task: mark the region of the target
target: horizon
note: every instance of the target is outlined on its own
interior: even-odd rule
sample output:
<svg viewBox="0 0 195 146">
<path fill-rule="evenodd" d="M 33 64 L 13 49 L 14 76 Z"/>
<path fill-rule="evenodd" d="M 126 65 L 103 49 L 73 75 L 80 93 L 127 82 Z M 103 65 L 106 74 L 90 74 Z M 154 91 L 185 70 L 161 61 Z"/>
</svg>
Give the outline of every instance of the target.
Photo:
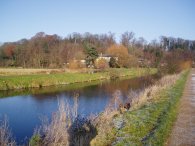
<svg viewBox="0 0 195 146">
<path fill-rule="evenodd" d="M 139 1 L 128 1 L 126 0 L 122 2 L 116 1 L 105 1 L 101 0 L 97 2 L 92 2 L 88 0 L 77 2 L 73 1 L 69 2 L 45 0 L 41 1 L 36 0 L 29 2 L 23 0 L 17 1 L 16 0 L 10 1 L 4 1 L 6 0 L 0 2 L 0 13 L 1 17 L 0 30 L 0 43 L 11 42 L 15 42 L 24 38 L 29 39 L 37 33 L 40 32 L 44 32 L 49 35 L 56 34 L 64 38 L 65 37 L 75 32 L 83 34 L 83 33 L 88 32 L 95 34 L 102 34 L 110 32 L 114 33 L 116 41 L 120 40 L 120 36 L 124 31 L 134 32 L 136 38 L 143 37 L 149 42 L 155 39 L 159 39 L 160 36 L 165 36 L 184 39 L 195 40 L 195 30 L 192 29 L 195 24 L 195 21 L 193 15 L 195 11 L 193 8 L 195 1 L 191 0 L 186 1 L 178 0 L 171 0 L 173 1 L 164 0 L 152 2 L 137 0 Z"/>
<path fill-rule="evenodd" d="M 84 32 L 84 33 L 80 33 L 78 34 L 84 35 L 86 33 L 89 33 L 93 35 L 100 35 L 107 34 L 111 33 L 114 34 L 114 40 L 117 42 L 115 43 L 119 43 L 120 44 L 122 32 L 120 35 L 121 36 L 116 36 L 114 32 L 103 33 L 97 34 L 88 32 Z M 145 40 L 147 45 L 148 44 L 149 44 L 153 42 L 153 41 L 157 41 L 155 42 L 160 43 L 159 40 L 160 42 L 160 37 L 161 37 L 165 35 L 161 35 L 158 37 L 153 39 L 148 41 L 148 40 L 145 39 L 147 38 L 141 37 L 143 36 L 137 37 L 134 38 L 137 40 L 139 40 L 139 38 L 144 38 Z M 35 34 L 41 33 L 42 33 L 42 32 L 38 32 L 36 33 L 32 36 L 31 36 L 28 38 L 22 38 L 15 41 L 0 42 L 0 46 L 4 44 L 5 43 L 13 43 L 18 42 L 23 39 L 30 40 L 35 36 L 37 35 Z M 73 34 L 76 33 L 78 32 L 73 32 L 64 36 L 60 36 L 60 35 L 53 33 L 55 34 L 48 34 L 45 32 L 43 32 L 45 35 L 52 35 L 50 36 L 55 35 L 59 36 L 62 40 L 63 39 L 70 37 L 68 36 Z M 195 39 L 190 39 L 179 37 L 165 36 L 165 37 L 169 38 L 180 39 L 191 41 L 195 41 Z M 136 36 L 136 34 L 137 33 L 133 32 L 135 35 Z M 125 32 L 129 32 L 131 31 L 127 31 Z"/>
</svg>

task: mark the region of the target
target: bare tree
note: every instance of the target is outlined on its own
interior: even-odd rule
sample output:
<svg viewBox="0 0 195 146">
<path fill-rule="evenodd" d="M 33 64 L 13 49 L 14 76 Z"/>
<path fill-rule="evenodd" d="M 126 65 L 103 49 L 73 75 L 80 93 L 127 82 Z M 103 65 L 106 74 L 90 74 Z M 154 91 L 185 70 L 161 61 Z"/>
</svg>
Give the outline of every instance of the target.
<svg viewBox="0 0 195 146">
<path fill-rule="evenodd" d="M 127 32 L 129 31 L 125 32 L 124 32 L 121 37 L 121 44 L 124 45 L 127 49 L 130 45 L 132 48 L 132 41 L 134 37 L 134 33 L 132 32 Z"/>
</svg>

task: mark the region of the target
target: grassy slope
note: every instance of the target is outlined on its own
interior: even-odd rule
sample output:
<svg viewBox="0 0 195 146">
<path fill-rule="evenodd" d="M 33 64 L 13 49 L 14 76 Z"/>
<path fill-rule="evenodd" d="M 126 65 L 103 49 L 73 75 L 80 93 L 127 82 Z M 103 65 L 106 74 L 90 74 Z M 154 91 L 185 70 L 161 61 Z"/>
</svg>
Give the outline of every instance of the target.
<svg viewBox="0 0 195 146">
<path fill-rule="evenodd" d="M 127 112 L 123 115 L 126 123 L 124 127 L 116 133 L 115 137 L 118 137 L 119 140 L 116 143 L 117 146 L 130 145 L 157 145 L 159 146 L 164 145 L 165 142 L 168 137 L 171 130 L 173 124 L 176 118 L 177 113 L 178 109 L 179 100 L 182 95 L 183 90 L 184 88 L 188 73 L 186 73 L 182 75 L 182 76 L 176 83 L 174 86 L 169 89 L 164 90 L 159 93 L 161 94 L 155 95 L 160 97 L 158 101 L 153 101 L 152 103 L 148 104 L 137 110 L 129 112 Z"/>
<path fill-rule="evenodd" d="M 109 79 L 110 77 L 109 72 L 118 72 L 119 74 L 119 76 L 129 76 L 130 78 L 142 76 L 148 74 L 146 73 L 152 74 L 156 73 L 156 69 L 151 69 L 150 71 L 147 69 L 127 69 L 121 68 L 123 69 L 111 69 L 107 72 L 103 72 L 91 74 L 85 73 L 65 73 L 49 74 L 45 74 L 25 75 L 16 75 L 4 76 L 0 76 L 0 90 L 19 89 L 24 88 L 39 87 L 55 85 L 68 84 L 82 82 L 88 82 L 96 80 L 105 79 Z"/>
</svg>

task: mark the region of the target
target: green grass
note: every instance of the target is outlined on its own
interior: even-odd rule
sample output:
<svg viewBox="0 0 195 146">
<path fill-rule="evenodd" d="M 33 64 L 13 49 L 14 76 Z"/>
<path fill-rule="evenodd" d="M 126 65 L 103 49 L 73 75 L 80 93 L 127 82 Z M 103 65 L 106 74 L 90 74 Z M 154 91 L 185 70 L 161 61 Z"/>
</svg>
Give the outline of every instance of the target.
<svg viewBox="0 0 195 146">
<path fill-rule="evenodd" d="M 133 145 L 140 146 L 144 145 L 159 146 L 163 146 L 165 143 L 171 131 L 173 124 L 176 119 L 177 114 L 178 110 L 178 106 L 180 98 L 184 89 L 185 83 L 187 79 L 188 72 L 187 72 L 182 75 L 182 76 L 176 83 L 176 84 L 169 89 L 166 89 L 160 92 L 161 93 L 155 96 L 159 96 L 158 100 L 156 102 L 156 100 L 144 106 L 137 110 L 126 112 L 123 116 L 124 119 L 126 124 L 125 125 L 121 130 L 119 130 L 115 136 L 121 139 L 116 142 L 116 146 Z"/>
<path fill-rule="evenodd" d="M 117 72 L 119 77 L 127 76 L 130 78 L 132 78 L 142 76 L 149 74 L 154 74 L 158 71 L 155 69 L 151 69 L 149 70 L 145 68 L 139 68 L 127 69 L 121 68 L 119 69 L 110 69 L 103 72 L 96 73 L 92 74 L 84 73 L 65 73 L 47 74 L 19 75 L 4 76 L 0 76 L 0 90 L 20 89 L 24 88 L 41 87 L 55 85 L 60 85 L 76 83 L 83 82 L 89 82 L 93 81 L 100 80 L 110 79 L 110 72 Z"/>
</svg>

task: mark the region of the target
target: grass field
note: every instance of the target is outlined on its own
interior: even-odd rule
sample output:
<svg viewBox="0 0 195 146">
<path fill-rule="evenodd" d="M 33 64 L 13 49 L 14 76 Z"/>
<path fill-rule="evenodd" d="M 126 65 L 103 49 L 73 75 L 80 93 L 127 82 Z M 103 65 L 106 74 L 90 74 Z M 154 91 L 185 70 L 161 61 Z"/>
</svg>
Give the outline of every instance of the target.
<svg viewBox="0 0 195 146">
<path fill-rule="evenodd" d="M 64 72 L 64 70 L 62 69 L 33 69 L 27 68 L 29 69 L 25 68 L 0 68 L 0 76 L 4 76 L 19 75 L 25 75 L 40 74 L 46 74 L 57 73 Z"/>
<path fill-rule="evenodd" d="M 91 74 L 87 73 L 75 73 L 65 72 L 61 70 L 37 69 L 0 69 L 0 90 L 20 89 L 25 88 L 29 88 L 36 87 L 40 88 L 46 86 L 57 85 L 61 85 L 74 83 L 85 82 L 89 82 L 97 80 L 101 80 L 110 79 L 113 73 L 119 77 L 126 76 L 130 78 L 142 76 L 150 74 L 154 74 L 158 71 L 155 69 L 140 68 L 136 68 L 128 69 L 121 68 L 117 69 L 109 69 L 102 72 L 95 73 Z"/>
</svg>

